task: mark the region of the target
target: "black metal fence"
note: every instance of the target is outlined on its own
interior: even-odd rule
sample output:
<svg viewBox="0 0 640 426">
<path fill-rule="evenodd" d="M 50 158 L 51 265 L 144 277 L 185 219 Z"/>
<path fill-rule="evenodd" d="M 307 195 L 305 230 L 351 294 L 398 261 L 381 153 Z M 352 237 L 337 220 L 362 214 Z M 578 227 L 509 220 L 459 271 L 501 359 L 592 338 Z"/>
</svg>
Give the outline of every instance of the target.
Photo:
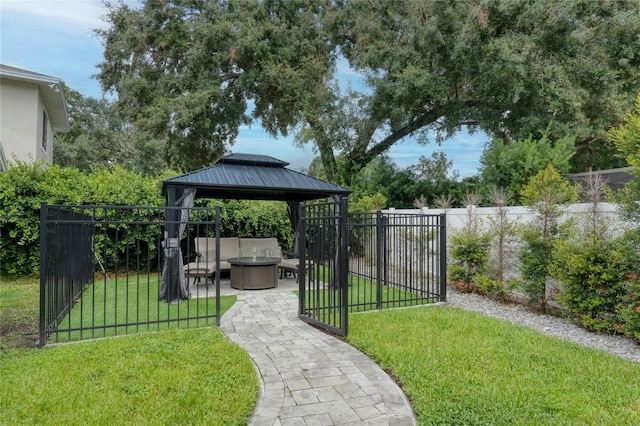
<svg viewBox="0 0 640 426">
<path fill-rule="evenodd" d="M 137 331 L 219 324 L 219 314 L 215 298 L 215 288 L 206 286 L 205 293 L 179 303 L 171 304 L 159 300 L 160 280 L 164 259 L 163 238 L 167 208 L 108 206 L 56 206 L 43 204 L 41 210 L 41 265 L 40 344 L 44 345 L 47 341 L 61 342 L 132 333 Z M 216 235 L 216 216 L 220 215 L 218 209 L 190 208 L 189 220 L 181 244 L 183 258 L 193 260 L 195 253 L 193 245 L 194 237 Z"/>
<path fill-rule="evenodd" d="M 353 288 L 352 292 L 359 295 L 357 300 L 352 299 L 349 306 L 351 312 L 375 309 L 409 306 L 446 300 L 446 215 L 419 215 L 375 212 L 377 213 L 350 213 L 348 226 L 350 238 L 349 261 L 349 285 Z"/>
<path fill-rule="evenodd" d="M 168 303 L 160 299 L 161 278 L 165 256 L 163 245 L 167 217 L 181 217 L 167 214 L 168 208 L 108 206 L 55 206 L 43 204 L 41 212 L 41 271 L 40 344 L 88 339 L 150 330 L 220 324 L 220 286 L 218 275 L 213 286 L 197 286 L 198 293 L 179 303 Z M 327 328 L 340 334 L 347 334 L 348 312 L 409 306 L 446 300 L 446 228 L 444 215 L 418 215 L 387 213 L 352 213 L 347 216 L 347 204 L 344 200 L 340 203 L 317 203 L 310 205 L 302 229 L 300 285 L 300 314 L 311 322 L 330 324 Z M 195 260 L 194 238 L 219 236 L 220 209 L 192 208 L 180 241 L 182 260 L 186 263 Z"/>
<path fill-rule="evenodd" d="M 299 256 L 301 260 L 299 269 L 300 275 L 299 316 L 304 321 L 318 326 L 340 335 L 346 335 L 348 328 L 349 289 L 345 284 L 348 279 L 348 249 L 347 216 L 348 206 L 346 197 L 339 202 L 311 203 L 302 206 L 300 231 L 301 241 Z"/>
<path fill-rule="evenodd" d="M 390 308 L 405 307 L 437 302 L 446 301 L 446 215 L 419 215 L 388 213 L 346 213 L 348 209 L 346 198 L 340 202 L 314 203 L 303 206 L 301 231 L 303 244 L 300 252 L 302 285 L 300 289 L 300 301 L 299 314 L 301 319 L 340 335 L 348 334 L 348 313 Z"/>
<path fill-rule="evenodd" d="M 49 285 L 41 288 L 41 301 L 40 324 L 40 341 L 44 342 L 43 337 L 47 332 L 56 328 L 69 313 L 72 307 L 72 301 L 76 300 L 81 296 L 86 284 L 92 281 L 94 276 L 94 266 L 92 256 L 92 252 L 95 233 L 95 227 L 90 217 L 74 210 L 61 207 L 48 207 L 43 202 L 41 210 L 41 244 L 40 248 L 41 258 L 41 280 Z M 46 226 L 47 223 L 66 223 L 65 227 L 58 227 Z"/>
</svg>

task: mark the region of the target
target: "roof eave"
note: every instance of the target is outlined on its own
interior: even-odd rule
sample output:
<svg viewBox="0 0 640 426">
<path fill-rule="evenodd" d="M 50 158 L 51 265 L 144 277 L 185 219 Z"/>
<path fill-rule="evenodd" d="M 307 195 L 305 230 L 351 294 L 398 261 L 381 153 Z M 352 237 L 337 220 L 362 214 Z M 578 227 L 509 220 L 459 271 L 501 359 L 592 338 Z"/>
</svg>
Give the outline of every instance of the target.
<svg viewBox="0 0 640 426">
<path fill-rule="evenodd" d="M 3 65 L 0 68 L 0 76 L 4 78 L 38 85 L 43 101 L 46 110 L 53 129 L 57 131 L 66 132 L 70 131 L 69 119 L 66 102 L 63 91 L 63 81 L 59 78 Z"/>
<path fill-rule="evenodd" d="M 197 187 L 196 198 L 233 199 L 240 199 L 298 201 L 312 200 L 326 198 L 332 195 L 348 196 L 354 191 L 349 189 L 341 190 L 303 189 L 280 187 L 264 188 L 250 187 L 238 185 L 220 185 L 213 188 L 204 188 L 200 187 L 196 184 L 187 182 L 173 182 L 163 181 L 162 194 L 166 196 L 167 186 L 173 186 L 187 188 Z M 229 198 L 229 194 L 235 195 Z"/>
</svg>

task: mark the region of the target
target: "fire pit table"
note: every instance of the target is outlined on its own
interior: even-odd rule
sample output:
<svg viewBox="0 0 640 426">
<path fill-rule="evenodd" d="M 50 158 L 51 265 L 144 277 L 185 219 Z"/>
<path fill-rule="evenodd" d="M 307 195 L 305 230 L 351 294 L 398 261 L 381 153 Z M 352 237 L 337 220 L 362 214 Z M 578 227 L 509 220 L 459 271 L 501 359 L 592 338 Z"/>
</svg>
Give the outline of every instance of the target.
<svg viewBox="0 0 640 426">
<path fill-rule="evenodd" d="M 259 257 L 254 259 L 250 257 L 246 258 L 231 258 L 227 260 L 230 265 L 230 283 L 231 287 L 239 290 L 252 289 L 263 289 L 276 288 L 278 283 L 277 274 L 279 259 L 275 258 L 263 258 Z"/>
</svg>

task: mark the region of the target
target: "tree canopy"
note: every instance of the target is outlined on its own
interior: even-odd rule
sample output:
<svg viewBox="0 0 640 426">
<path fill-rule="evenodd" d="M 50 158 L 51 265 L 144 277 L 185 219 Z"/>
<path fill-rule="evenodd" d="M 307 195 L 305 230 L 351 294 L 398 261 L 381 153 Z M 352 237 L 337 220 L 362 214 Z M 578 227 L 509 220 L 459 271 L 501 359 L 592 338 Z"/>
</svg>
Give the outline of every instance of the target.
<svg viewBox="0 0 640 426">
<path fill-rule="evenodd" d="M 567 136 L 556 141 L 550 139 L 551 128 L 549 126 L 539 139 L 534 139 L 531 135 L 525 139 L 513 141 L 508 144 L 500 138 L 495 138 L 485 148 L 480 160 L 480 172 L 484 186 L 494 186 L 506 189 L 513 197 L 511 201 L 517 205 L 520 201 L 520 192 L 530 179 L 550 164 L 561 174 L 567 174 L 570 170 L 570 160 L 574 152 L 574 138 Z"/>
<path fill-rule="evenodd" d="M 422 207 L 435 207 L 436 198 L 450 196 L 457 199 L 461 198 L 467 186 L 457 182 L 458 172 L 451 172 L 452 161 L 448 160 L 445 154 L 433 152 L 430 158 L 421 156 L 416 163 L 403 169 L 394 164 L 387 155 L 381 155 L 364 167 L 352 182 L 351 188 L 356 190 L 357 195 L 372 196 L 379 194 L 383 196 L 388 206 L 399 208 L 412 208 L 419 202 Z M 340 156 L 337 163 L 341 163 Z"/>
<path fill-rule="evenodd" d="M 635 107 L 625 114 L 624 124 L 618 127 L 610 129 L 610 135 L 619 152 L 626 160 L 631 169 L 633 178 L 619 195 L 620 199 L 624 206 L 623 210 L 627 217 L 639 224 L 640 224 L 640 121 L 640 92 L 636 98 Z"/>
<path fill-rule="evenodd" d="M 341 34 L 338 43 L 351 66 L 365 75 L 371 93 L 361 99 L 363 122 L 357 123 L 357 135 L 347 155 L 351 164 L 364 164 L 406 135 L 426 136 L 425 130 L 433 130 L 441 138 L 446 138 L 464 125 L 472 129 L 481 129 L 506 141 L 537 135 L 553 121 L 553 137 L 574 136 L 579 148 L 601 143 L 604 131 L 619 120 L 640 84 L 638 69 L 640 62 L 640 4 L 635 1 L 600 2 L 586 1 L 488 1 L 450 2 L 409 0 L 401 2 L 347 2 L 337 15 L 335 34 Z"/>
<path fill-rule="evenodd" d="M 640 89 L 640 2 L 629 0 L 610 2 L 541 0 L 397 1 L 266 0 L 262 1 L 147 0 L 139 10 L 124 4 L 111 6 L 107 19 L 111 27 L 99 32 L 105 43 L 105 57 L 98 76 L 105 90 L 117 92 L 120 110 L 129 121 L 167 142 L 167 162 L 189 170 L 212 162 L 233 143 L 241 127 L 257 119 L 270 134 L 286 134 L 294 129 L 299 143 L 312 143 L 319 152 L 327 179 L 348 184 L 365 165 L 404 138 L 412 137 L 426 143 L 431 135 L 440 143 L 464 126 L 473 131 L 481 129 L 507 143 L 533 135 L 537 139 L 551 121 L 554 141 L 567 136 L 575 137 L 574 167 L 605 165 L 612 156 L 601 153 L 613 149 L 605 131 L 618 123 Z M 345 58 L 349 66 L 363 77 L 366 87 L 361 90 L 346 90 L 333 79 L 337 57 Z"/>
<path fill-rule="evenodd" d="M 263 127 L 272 135 L 285 134 L 300 120 L 301 104 L 318 90 L 322 90 L 324 81 L 332 72 L 332 46 L 319 23 L 329 1 L 277 1 L 252 2 L 188 0 L 146 0 L 141 9 L 135 9 L 126 4 L 111 5 L 106 19 L 112 26 L 97 33 L 104 39 L 105 52 L 98 76 L 104 90 L 117 93 L 120 110 L 126 118 L 155 137 L 167 139 L 165 157 L 168 164 L 188 170 L 211 164 L 234 142 L 240 127 L 251 123 L 251 118 L 260 119 Z"/>
<path fill-rule="evenodd" d="M 154 175 L 165 170 L 162 154 L 164 145 L 162 140 L 148 139 L 147 134 L 139 131 L 135 127 L 123 121 L 117 110 L 117 105 L 103 98 L 99 99 L 84 96 L 75 90 L 65 86 L 64 90 L 70 122 L 70 131 L 66 133 L 56 132 L 54 136 L 54 163 L 64 167 L 73 167 L 84 171 L 103 166 L 118 166 L 147 175 Z"/>
</svg>

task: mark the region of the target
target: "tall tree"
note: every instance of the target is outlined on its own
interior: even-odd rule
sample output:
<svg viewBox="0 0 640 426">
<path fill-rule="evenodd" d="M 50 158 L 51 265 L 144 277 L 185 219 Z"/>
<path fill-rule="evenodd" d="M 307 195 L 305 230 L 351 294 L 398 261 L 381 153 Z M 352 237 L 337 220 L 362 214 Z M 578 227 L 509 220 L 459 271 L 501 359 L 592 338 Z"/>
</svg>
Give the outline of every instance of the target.
<svg viewBox="0 0 640 426">
<path fill-rule="evenodd" d="M 434 206 L 436 198 L 443 196 L 458 197 L 462 186 L 458 181 L 458 172 L 451 172 L 452 162 L 446 158 L 446 154 L 433 152 L 430 158 L 423 156 L 419 158 L 417 163 L 403 169 L 394 164 L 387 155 L 382 155 L 376 158 L 360 171 L 352 181 L 352 188 L 365 195 L 373 195 L 379 192 L 387 199 L 387 205 L 399 208 L 412 208 L 418 198 L 426 206 Z"/>
<path fill-rule="evenodd" d="M 606 129 L 619 122 L 640 89 L 640 3 L 636 0 L 597 2 L 590 0 L 512 0 L 424 1 L 267 0 L 263 1 L 145 0 L 140 10 L 122 4 L 111 6 L 107 19 L 111 27 L 99 33 L 105 42 L 105 57 L 99 75 L 103 89 L 118 92 L 120 108 L 127 120 L 167 142 L 166 157 L 170 164 L 189 169 L 211 163 L 233 143 L 240 127 L 256 118 L 271 135 L 298 129 L 298 141 L 316 144 L 328 179 L 349 185 L 360 169 L 402 139 L 410 136 L 426 143 L 433 131 L 440 143 L 464 126 L 472 131 L 480 129 L 507 142 L 532 136 L 536 138 L 553 121 L 553 139 L 575 136 L 577 153 L 573 158 L 574 167 L 586 167 L 612 146 L 606 139 Z M 347 59 L 349 66 L 363 76 L 367 87 L 359 91 L 343 91 L 331 80 L 337 54 Z"/>
<path fill-rule="evenodd" d="M 340 150 L 348 169 L 340 171 L 347 183 L 357 170 L 400 140 L 410 135 L 426 143 L 428 131 L 435 131 L 439 142 L 465 126 L 472 130 L 481 129 L 507 142 L 532 135 L 536 138 L 552 121 L 554 139 L 569 135 L 575 137 L 579 153 L 596 151 L 605 141 L 606 129 L 619 121 L 640 87 L 640 3 L 636 0 L 604 2 L 581 0 L 499 1 L 495 0 L 445 1 L 410 0 L 391 2 L 356 1 L 344 2 L 331 23 L 338 44 L 352 68 L 363 74 L 368 87 L 358 97 L 360 120 L 351 123 L 349 146 Z M 309 130 L 316 133 L 314 140 L 318 144 L 336 139 L 322 134 L 334 127 L 318 122 L 308 124 Z M 585 167 L 587 156 L 578 156 Z"/>
<path fill-rule="evenodd" d="M 96 167 L 118 165 L 126 169 L 139 172 L 150 176 L 164 170 L 165 165 L 161 155 L 164 145 L 161 141 L 149 139 L 147 134 L 138 131 L 129 123 L 123 121 L 117 110 L 117 105 L 104 98 L 100 99 L 85 96 L 65 85 L 64 90 L 70 122 L 70 131 L 66 133 L 56 133 L 54 147 L 54 162 L 64 167 L 74 167 L 84 171 Z"/>
<path fill-rule="evenodd" d="M 54 162 L 64 167 L 73 167 L 83 170 L 87 170 L 94 166 L 105 165 L 119 158 L 125 158 L 131 155 L 129 143 L 123 133 L 117 132 L 111 132 L 111 124 L 113 116 L 108 101 L 84 96 L 77 91 L 65 86 L 63 90 L 65 95 L 70 124 L 70 131 L 66 133 L 56 133 L 54 147 Z"/>
<path fill-rule="evenodd" d="M 105 52 L 98 76 L 105 91 L 116 92 L 122 113 L 140 129 L 166 141 L 166 159 L 169 165 L 189 170 L 211 164 L 233 144 L 241 126 L 258 119 L 269 134 L 287 134 L 301 118 L 302 105 L 312 96 L 323 97 L 324 83 L 333 71 L 334 48 L 324 33 L 324 28 L 320 23 L 331 2 L 327 0 L 210 1 L 200 0 L 146 0 L 139 10 L 125 4 L 111 5 L 107 17 L 110 27 L 97 33 L 104 39 Z"/>
<path fill-rule="evenodd" d="M 626 185 L 623 191 L 619 194 L 620 200 L 623 204 L 623 210 L 627 217 L 640 225 L 640 92 L 636 99 L 634 108 L 625 114 L 624 124 L 619 127 L 610 129 L 610 135 L 618 150 L 621 156 L 626 159 L 633 177 L 631 181 Z"/>
</svg>

